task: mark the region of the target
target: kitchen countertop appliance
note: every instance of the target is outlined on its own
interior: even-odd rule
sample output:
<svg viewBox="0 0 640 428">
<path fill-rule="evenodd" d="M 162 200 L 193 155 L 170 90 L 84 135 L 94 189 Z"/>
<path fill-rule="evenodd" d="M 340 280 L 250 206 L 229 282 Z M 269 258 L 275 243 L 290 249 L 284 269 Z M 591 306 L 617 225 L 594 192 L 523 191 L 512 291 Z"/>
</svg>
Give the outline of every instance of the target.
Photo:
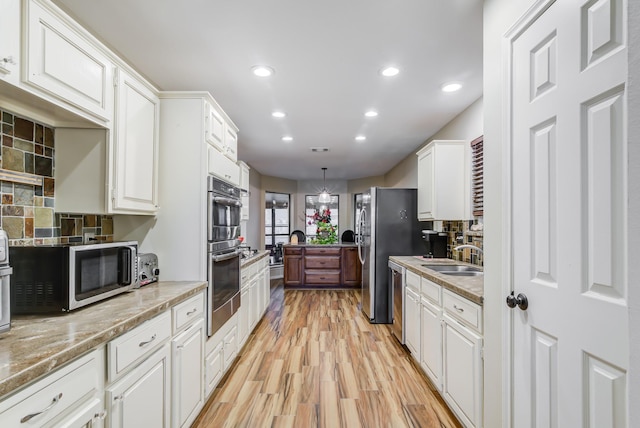
<svg viewBox="0 0 640 428">
<path fill-rule="evenodd" d="M 139 286 L 143 286 L 158 281 L 160 271 L 158 265 L 158 258 L 156 254 L 152 253 L 139 253 L 138 256 L 138 280 Z"/>
<path fill-rule="evenodd" d="M 362 282 L 362 310 L 372 323 L 393 323 L 393 296 L 391 284 L 389 284 L 388 263 L 389 256 L 419 255 L 423 253 L 423 245 L 421 238 L 421 224 L 417 219 L 417 188 L 389 188 L 373 187 L 363 195 L 362 209 L 358 221 L 359 226 L 358 253 L 363 267 Z"/>
<path fill-rule="evenodd" d="M 12 273 L 12 269 L 9 265 L 9 256 L 8 237 L 5 231 L 0 229 L 0 333 L 10 330 L 11 313 L 10 308 L 10 277 Z"/>
</svg>

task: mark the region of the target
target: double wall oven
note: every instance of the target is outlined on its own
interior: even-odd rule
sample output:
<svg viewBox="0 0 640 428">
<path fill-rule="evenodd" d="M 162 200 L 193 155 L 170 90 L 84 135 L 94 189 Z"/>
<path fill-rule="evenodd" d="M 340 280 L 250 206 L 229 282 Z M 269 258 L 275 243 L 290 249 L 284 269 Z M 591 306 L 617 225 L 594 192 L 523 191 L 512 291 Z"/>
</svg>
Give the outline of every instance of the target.
<svg viewBox="0 0 640 428">
<path fill-rule="evenodd" d="M 240 189 L 209 175 L 208 180 L 208 222 L 207 226 L 208 250 L 208 290 L 207 294 L 208 302 L 208 335 L 212 336 L 238 309 L 240 305 L 240 266 L 241 252 L 239 245 L 241 208 Z"/>
</svg>

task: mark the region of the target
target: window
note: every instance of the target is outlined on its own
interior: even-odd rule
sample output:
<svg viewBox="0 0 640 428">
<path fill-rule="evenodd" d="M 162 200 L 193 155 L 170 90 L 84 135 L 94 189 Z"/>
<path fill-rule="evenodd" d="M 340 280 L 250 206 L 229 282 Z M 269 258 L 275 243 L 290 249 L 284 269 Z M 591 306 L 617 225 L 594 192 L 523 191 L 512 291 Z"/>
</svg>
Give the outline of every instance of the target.
<svg viewBox="0 0 640 428">
<path fill-rule="evenodd" d="M 315 224 L 311 218 L 317 210 L 320 212 L 328 208 L 330 211 L 331 223 L 338 231 L 339 205 L 339 196 L 335 195 L 331 195 L 331 201 L 327 204 L 322 204 L 318 202 L 318 195 L 305 195 L 305 217 L 306 215 L 305 233 L 307 237 L 307 241 L 311 237 L 315 237 L 317 229 Z"/>
<path fill-rule="evenodd" d="M 270 249 L 280 243 L 288 243 L 290 232 L 290 195 L 288 194 L 265 192 L 265 248 Z"/>
<path fill-rule="evenodd" d="M 474 216 L 483 216 L 483 136 L 471 141 L 472 163 L 471 168 L 472 190 L 472 210 Z"/>
</svg>

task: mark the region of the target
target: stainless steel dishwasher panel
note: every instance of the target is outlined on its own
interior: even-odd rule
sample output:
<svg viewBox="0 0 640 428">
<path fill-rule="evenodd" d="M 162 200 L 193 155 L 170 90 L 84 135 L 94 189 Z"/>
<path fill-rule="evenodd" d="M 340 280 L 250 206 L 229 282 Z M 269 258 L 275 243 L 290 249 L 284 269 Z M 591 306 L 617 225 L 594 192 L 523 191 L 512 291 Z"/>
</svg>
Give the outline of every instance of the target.
<svg viewBox="0 0 640 428">
<path fill-rule="evenodd" d="M 405 343 L 404 328 L 404 304 L 405 272 L 405 268 L 391 261 L 388 262 L 389 270 L 389 284 L 391 284 L 392 292 L 393 309 L 392 318 L 392 332 L 402 345 Z"/>
</svg>

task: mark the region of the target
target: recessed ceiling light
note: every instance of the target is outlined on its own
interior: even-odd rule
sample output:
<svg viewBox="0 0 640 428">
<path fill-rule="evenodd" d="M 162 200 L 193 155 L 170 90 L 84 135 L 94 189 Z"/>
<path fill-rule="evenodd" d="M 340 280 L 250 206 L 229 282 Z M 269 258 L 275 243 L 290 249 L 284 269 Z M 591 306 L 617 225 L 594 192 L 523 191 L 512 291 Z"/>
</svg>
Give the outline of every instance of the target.
<svg viewBox="0 0 640 428">
<path fill-rule="evenodd" d="M 454 92 L 459 90 L 462 88 L 462 84 L 457 82 L 450 82 L 442 85 L 442 91 L 447 92 Z"/>
<path fill-rule="evenodd" d="M 282 139 L 282 141 L 289 142 L 293 141 L 293 137 L 289 136 L 283 136 Z"/>
<path fill-rule="evenodd" d="M 274 111 L 273 113 L 272 111 L 272 116 L 276 118 L 282 118 L 286 117 L 286 113 L 282 111 Z"/>
<path fill-rule="evenodd" d="M 366 117 L 374 117 L 378 116 L 378 112 L 373 110 L 369 110 L 371 111 L 367 111 L 365 114 Z"/>
<path fill-rule="evenodd" d="M 400 71 L 397 67 L 391 66 L 384 68 L 380 70 L 380 74 L 386 77 L 391 77 L 396 76 L 399 72 Z"/>
<path fill-rule="evenodd" d="M 259 77 L 268 77 L 274 74 L 276 72 L 275 71 L 272 67 L 260 65 L 256 65 L 251 68 L 253 74 Z"/>
<path fill-rule="evenodd" d="M 355 137 L 355 140 L 358 141 L 364 141 L 366 140 L 366 136 L 360 135 L 359 135 Z"/>
</svg>

